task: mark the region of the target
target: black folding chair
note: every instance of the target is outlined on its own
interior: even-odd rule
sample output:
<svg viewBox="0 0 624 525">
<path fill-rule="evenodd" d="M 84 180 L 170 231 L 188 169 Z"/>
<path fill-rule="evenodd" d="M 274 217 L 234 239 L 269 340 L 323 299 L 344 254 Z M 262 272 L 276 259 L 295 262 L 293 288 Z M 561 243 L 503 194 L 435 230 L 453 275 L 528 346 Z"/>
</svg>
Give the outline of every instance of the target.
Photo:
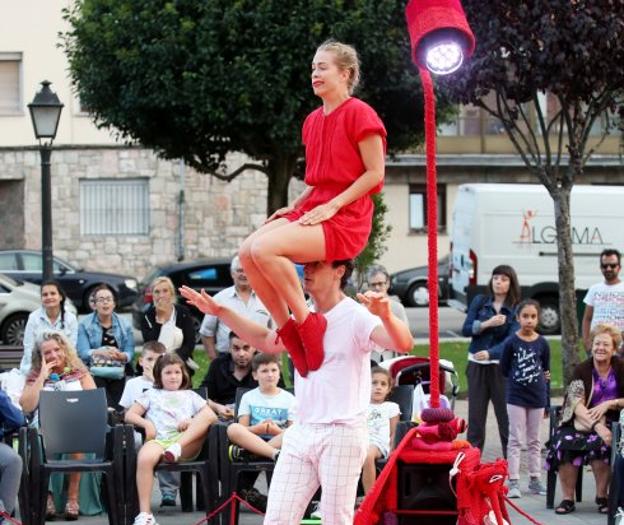
<svg viewBox="0 0 624 525">
<path fill-rule="evenodd" d="M 624 470 L 624 458 L 622 454 L 624 450 L 620 448 L 621 432 L 621 428 L 619 422 L 612 422 L 612 434 L 611 467 L 612 468 L 610 485 L 609 490 L 609 502 L 608 525 L 615 525 L 615 517 L 618 507 L 624 503 L 624 497 L 621 495 L 624 490 L 622 483 L 624 479 L 624 472 L 616 472 L 616 469 Z"/>
<path fill-rule="evenodd" d="M 31 525 L 41 525 L 45 523 L 45 509 L 50 475 L 54 472 L 68 473 L 81 472 L 100 472 L 104 474 L 109 525 L 122 525 L 124 509 L 123 470 L 123 430 L 119 426 L 111 430 L 107 423 L 106 395 L 103 389 L 79 391 L 41 391 L 38 408 L 40 432 L 28 430 L 28 474 L 30 478 Z M 73 459 L 53 459 L 63 454 L 89 454 L 89 458 Z"/>
</svg>

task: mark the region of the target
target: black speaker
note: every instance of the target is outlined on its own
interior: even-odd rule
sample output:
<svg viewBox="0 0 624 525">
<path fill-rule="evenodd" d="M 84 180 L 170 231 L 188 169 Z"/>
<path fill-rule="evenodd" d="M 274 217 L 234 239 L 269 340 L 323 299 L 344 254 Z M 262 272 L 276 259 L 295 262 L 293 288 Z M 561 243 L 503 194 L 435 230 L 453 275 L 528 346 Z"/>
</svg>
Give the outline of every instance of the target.
<svg viewBox="0 0 624 525">
<path fill-rule="evenodd" d="M 400 525 L 456 525 L 457 515 L 421 514 L 417 516 L 401 516 L 401 510 L 436 511 L 456 511 L 457 507 L 456 498 L 449 485 L 449 475 L 450 465 L 444 464 L 409 464 L 398 462 L 398 512 Z"/>
</svg>

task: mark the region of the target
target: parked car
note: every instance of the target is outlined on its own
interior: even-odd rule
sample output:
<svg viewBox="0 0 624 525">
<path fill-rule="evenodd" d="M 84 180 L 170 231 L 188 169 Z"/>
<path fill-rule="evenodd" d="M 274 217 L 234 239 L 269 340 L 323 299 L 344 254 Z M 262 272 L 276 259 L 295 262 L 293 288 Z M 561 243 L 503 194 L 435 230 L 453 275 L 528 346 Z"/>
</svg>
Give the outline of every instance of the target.
<svg viewBox="0 0 624 525">
<path fill-rule="evenodd" d="M 151 284 L 156 277 L 165 276 L 171 278 L 176 290 L 184 284 L 196 290 L 205 289 L 209 294 L 213 295 L 222 290 L 233 285 L 230 269 L 231 258 L 216 258 L 214 259 L 202 259 L 162 265 L 155 268 L 139 285 L 139 294 L 132 306 L 133 322 L 135 328 L 140 330 L 141 320 L 148 308 L 153 303 Z M 204 315 L 193 307 L 189 307 L 193 315 L 197 337 L 196 342 L 200 342 L 199 329 Z M 185 304 L 184 300 L 178 296 L 178 302 Z"/>
<path fill-rule="evenodd" d="M 58 257 L 54 257 L 53 266 L 54 279 L 58 280 L 66 293 L 80 312 L 91 312 L 91 297 L 95 288 L 99 285 L 104 283 L 110 285 L 116 294 L 118 307 L 122 308 L 130 306 L 137 297 L 137 280 L 127 276 L 109 273 L 87 271 L 81 268 L 76 268 Z M 40 251 L 26 250 L 0 250 L 0 272 L 17 280 L 29 281 L 35 284 L 42 284 L 42 257 Z"/>
<path fill-rule="evenodd" d="M 41 306 L 41 300 L 40 287 L 31 283 L 13 279 L 8 276 L 0 274 L 0 339 L 5 345 L 22 346 L 24 331 L 30 313 Z M 76 309 L 71 301 L 67 301 L 66 306 L 68 311 L 77 314 Z"/>
<path fill-rule="evenodd" d="M 397 295 L 405 306 L 417 306 L 421 307 L 428 306 L 429 302 L 428 281 L 428 266 L 425 265 L 397 272 L 391 275 L 391 286 L 389 292 L 390 295 Z M 446 304 L 449 296 L 449 258 L 446 256 L 438 261 L 438 299 L 440 304 Z"/>
</svg>

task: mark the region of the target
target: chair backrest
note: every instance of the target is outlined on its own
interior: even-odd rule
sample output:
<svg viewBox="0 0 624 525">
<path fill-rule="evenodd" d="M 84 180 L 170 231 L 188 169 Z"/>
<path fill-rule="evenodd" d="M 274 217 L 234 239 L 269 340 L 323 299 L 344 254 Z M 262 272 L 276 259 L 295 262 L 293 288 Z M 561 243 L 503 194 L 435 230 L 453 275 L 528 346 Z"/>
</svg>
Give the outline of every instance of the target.
<svg viewBox="0 0 624 525">
<path fill-rule="evenodd" d="M 247 392 L 251 390 L 250 388 L 242 387 L 238 387 L 236 391 L 235 400 L 235 406 L 234 411 L 236 419 L 238 416 L 238 412 L 241 400 L 243 395 Z"/>
<path fill-rule="evenodd" d="M 412 417 L 414 390 L 414 386 L 409 384 L 401 384 L 394 387 L 388 401 L 393 401 L 399 405 L 401 412 L 400 417 L 400 421 L 411 421 Z"/>
<path fill-rule="evenodd" d="M 39 423 L 46 455 L 70 453 L 93 453 L 99 458 L 105 458 L 107 426 L 107 407 L 105 391 L 101 388 L 93 390 L 75 391 L 44 391 L 40 392 L 39 409 Z"/>
<path fill-rule="evenodd" d="M 201 387 L 195 388 L 192 390 L 204 399 L 208 400 L 208 392 L 207 387 L 203 386 L 199 386 Z"/>
</svg>

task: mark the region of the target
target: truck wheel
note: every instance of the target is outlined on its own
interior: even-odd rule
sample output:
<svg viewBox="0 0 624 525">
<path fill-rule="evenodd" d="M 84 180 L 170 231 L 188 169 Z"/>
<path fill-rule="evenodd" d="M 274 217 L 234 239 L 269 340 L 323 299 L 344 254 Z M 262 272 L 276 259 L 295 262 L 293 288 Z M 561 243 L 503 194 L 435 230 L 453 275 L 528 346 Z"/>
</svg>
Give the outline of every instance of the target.
<svg viewBox="0 0 624 525">
<path fill-rule="evenodd" d="M 17 346 L 21 346 L 23 342 L 24 332 L 28 317 L 28 313 L 18 313 L 12 315 L 6 319 L 2 326 L 1 335 L 2 340 L 5 345 Z"/>
<path fill-rule="evenodd" d="M 429 304 L 429 294 L 426 282 L 417 282 L 412 285 L 408 290 L 406 297 L 408 306 L 417 307 L 427 307 Z"/>
<path fill-rule="evenodd" d="M 560 333 L 560 317 L 558 301 L 552 297 L 538 298 L 540 305 L 540 317 L 539 330 L 542 335 L 551 335 Z"/>
</svg>

